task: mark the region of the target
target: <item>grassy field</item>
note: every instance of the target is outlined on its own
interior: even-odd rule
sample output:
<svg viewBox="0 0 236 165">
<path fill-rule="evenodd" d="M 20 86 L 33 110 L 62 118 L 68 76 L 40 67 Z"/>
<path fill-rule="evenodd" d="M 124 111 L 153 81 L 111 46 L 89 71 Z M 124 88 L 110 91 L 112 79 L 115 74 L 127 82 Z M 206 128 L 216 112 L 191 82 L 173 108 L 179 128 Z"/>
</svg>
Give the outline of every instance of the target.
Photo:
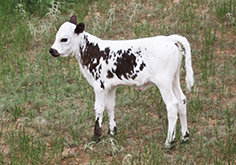
<svg viewBox="0 0 236 165">
<path fill-rule="evenodd" d="M 129 1 L 121 0 L 116 1 L 110 0 L 99 1 L 91 0 L 44 1 L 36 0 L 13 0 L 0 2 L 0 124 L 0 164 L 119 164 L 126 165 L 135 164 L 236 164 L 236 75 L 235 71 L 236 61 L 236 0 L 231 0 L 133 0 Z M 71 57 L 63 58 L 53 58 L 48 51 L 54 40 L 57 30 L 63 22 L 68 21 L 72 14 L 76 14 L 80 22 L 85 22 L 87 31 L 103 39 L 131 39 L 161 35 L 179 34 L 185 36 L 191 44 L 193 69 L 195 73 L 195 84 L 190 94 L 186 89 L 184 62 L 181 71 L 181 81 L 182 87 L 187 97 L 188 121 L 191 138 L 188 144 L 181 144 L 180 122 L 177 126 L 177 146 L 172 150 L 161 150 L 166 139 L 167 127 L 166 110 L 158 89 L 153 86 L 142 93 L 130 87 L 121 87 L 117 89 L 116 106 L 116 120 L 119 131 L 116 136 L 108 136 L 108 117 L 105 113 L 103 128 L 104 132 L 100 142 L 95 144 L 92 140 L 95 117 L 93 108 L 94 100 L 93 90 L 86 81 L 80 71 L 76 59 Z"/>
</svg>

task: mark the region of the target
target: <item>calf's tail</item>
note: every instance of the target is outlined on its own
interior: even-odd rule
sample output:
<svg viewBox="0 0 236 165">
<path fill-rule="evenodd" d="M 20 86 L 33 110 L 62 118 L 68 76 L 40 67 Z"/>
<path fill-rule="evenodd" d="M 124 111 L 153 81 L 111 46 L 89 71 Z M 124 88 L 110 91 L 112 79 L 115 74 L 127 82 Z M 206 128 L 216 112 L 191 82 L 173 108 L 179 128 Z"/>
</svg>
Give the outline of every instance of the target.
<svg viewBox="0 0 236 165">
<path fill-rule="evenodd" d="M 170 37 L 173 37 L 176 42 L 180 43 L 183 47 L 185 51 L 186 52 L 182 54 L 185 55 L 185 63 L 186 73 L 186 77 L 185 79 L 187 84 L 187 88 L 190 92 L 191 90 L 191 88 L 194 84 L 194 76 L 193 78 L 194 73 L 192 68 L 191 53 L 191 48 L 189 43 L 187 39 L 184 37 L 177 35 L 173 35 Z"/>
</svg>

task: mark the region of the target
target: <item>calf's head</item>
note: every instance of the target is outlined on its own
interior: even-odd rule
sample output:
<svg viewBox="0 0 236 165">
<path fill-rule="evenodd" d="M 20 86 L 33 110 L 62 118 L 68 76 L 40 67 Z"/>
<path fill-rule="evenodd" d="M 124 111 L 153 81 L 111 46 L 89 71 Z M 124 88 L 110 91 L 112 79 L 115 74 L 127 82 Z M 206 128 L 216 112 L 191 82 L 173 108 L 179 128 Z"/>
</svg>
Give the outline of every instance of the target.
<svg viewBox="0 0 236 165">
<path fill-rule="evenodd" d="M 71 54 L 72 54 L 76 53 L 74 51 L 79 45 L 76 44 L 79 42 L 78 34 L 79 35 L 84 32 L 85 27 L 84 23 L 79 23 L 77 26 L 77 20 L 76 16 L 73 15 L 70 19 L 70 21 L 63 24 L 61 26 L 58 31 L 56 35 L 56 38 L 54 42 L 49 51 L 52 56 L 55 57 L 62 56 L 60 57 L 65 57 Z"/>
</svg>

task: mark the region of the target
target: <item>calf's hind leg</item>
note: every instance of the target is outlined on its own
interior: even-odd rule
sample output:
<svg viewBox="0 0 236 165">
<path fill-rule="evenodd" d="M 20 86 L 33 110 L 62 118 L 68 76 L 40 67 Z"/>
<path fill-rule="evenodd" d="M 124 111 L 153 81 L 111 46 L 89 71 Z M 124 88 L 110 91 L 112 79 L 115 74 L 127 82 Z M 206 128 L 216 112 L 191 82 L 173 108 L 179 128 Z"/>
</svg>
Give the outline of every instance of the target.
<svg viewBox="0 0 236 165">
<path fill-rule="evenodd" d="M 175 140 L 175 129 L 178 117 L 177 115 L 178 111 L 178 101 L 173 91 L 172 84 L 173 86 L 172 81 L 168 81 L 170 82 L 164 82 L 160 84 L 156 85 L 158 86 L 161 93 L 163 99 L 166 105 L 167 110 L 168 122 L 168 129 L 167 138 L 165 144 L 165 148 L 168 149 L 172 148 L 174 144 Z M 165 80 L 171 80 L 171 78 L 165 78 Z"/>
<path fill-rule="evenodd" d="M 187 142 L 189 139 L 189 133 L 187 125 L 187 116 L 186 112 L 187 114 L 186 106 L 187 102 L 186 104 L 186 97 L 182 91 L 180 84 L 179 78 L 178 74 L 174 82 L 174 87 L 173 85 L 174 92 L 178 100 L 179 104 L 178 111 L 180 119 L 182 136 L 182 142 Z"/>
</svg>

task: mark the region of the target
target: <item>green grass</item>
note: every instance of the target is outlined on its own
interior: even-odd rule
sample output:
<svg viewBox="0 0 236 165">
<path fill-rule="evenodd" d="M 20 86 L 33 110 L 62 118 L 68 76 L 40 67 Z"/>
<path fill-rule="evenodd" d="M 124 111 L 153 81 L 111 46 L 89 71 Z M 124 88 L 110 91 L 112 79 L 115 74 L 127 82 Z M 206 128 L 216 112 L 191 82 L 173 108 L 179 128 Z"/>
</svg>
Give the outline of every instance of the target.
<svg viewBox="0 0 236 165">
<path fill-rule="evenodd" d="M 236 49 L 236 29 L 235 22 L 236 14 L 235 1 L 231 0 L 196 1 L 180 0 L 178 4 L 171 1 L 156 1 L 152 0 L 142 1 L 114 1 L 110 0 L 100 1 L 91 0 L 87 1 L 80 0 L 60 1 L 15 0 L 0 2 L 0 94 L 0 164 L 156 164 L 236 164 L 236 87 L 235 83 Z M 87 31 L 103 39 L 130 39 L 160 35 L 180 34 L 187 37 L 191 45 L 195 84 L 191 93 L 187 92 L 184 78 L 185 70 L 181 68 L 181 83 L 188 100 L 188 122 L 191 136 L 189 144 L 181 144 L 180 122 L 177 126 L 177 144 L 175 150 L 161 150 L 165 141 L 167 130 L 166 110 L 158 89 L 154 86 L 141 93 L 130 87 L 121 87 L 117 89 L 116 106 L 116 120 L 119 130 L 117 135 L 113 137 L 108 136 L 108 115 L 104 114 L 103 134 L 102 139 L 99 143 L 90 142 L 93 135 L 94 119 L 95 115 L 93 110 L 94 98 L 93 90 L 80 72 L 78 62 L 73 58 L 54 58 L 48 53 L 49 47 L 53 44 L 56 32 L 62 23 L 69 20 L 71 14 L 76 14 L 79 22 L 85 22 Z"/>
</svg>

